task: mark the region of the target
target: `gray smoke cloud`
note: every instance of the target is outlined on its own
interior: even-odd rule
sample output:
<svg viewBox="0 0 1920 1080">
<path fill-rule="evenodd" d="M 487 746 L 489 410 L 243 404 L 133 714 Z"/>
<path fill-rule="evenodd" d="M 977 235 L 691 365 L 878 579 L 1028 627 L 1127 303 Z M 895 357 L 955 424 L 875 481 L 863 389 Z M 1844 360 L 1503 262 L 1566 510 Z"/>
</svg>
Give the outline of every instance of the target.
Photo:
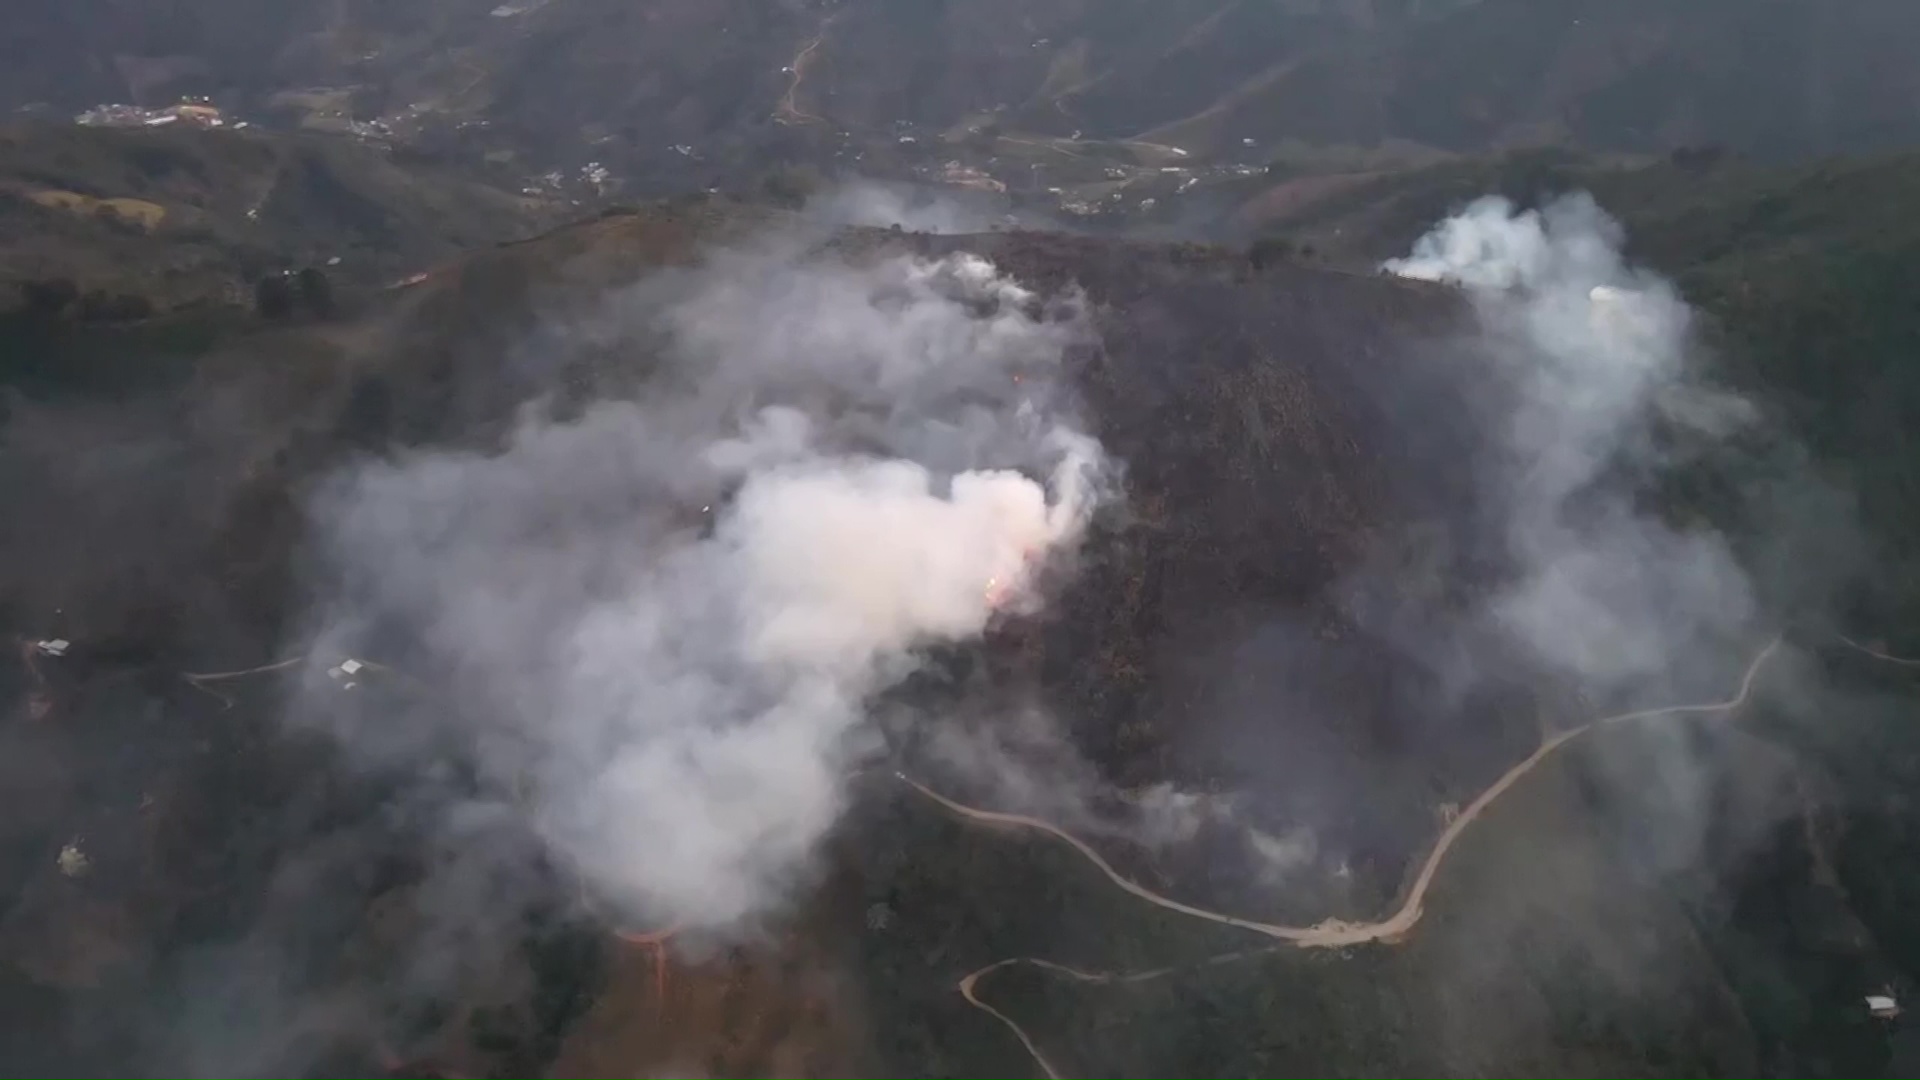
<svg viewBox="0 0 1920 1080">
<path fill-rule="evenodd" d="M 1478 678 L 1549 672 L 1590 699 L 1553 712 L 1561 728 L 1622 710 L 1725 700 L 1767 637 L 1821 620 L 1849 566 L 1859 566 L 1851 505 L 1809 465 L 1788 424 L 1768 424 L 1755 402 L 1710 387 L 1695 316 L 1670 284 L 1624 260 L 1622 229 L 1584 194 L 1524 212 L 1502 199 L 1481 199 L 1434 229 L 1388 271 L 1462 286 L 1478 315 L 1472 348 L 1487 360 L 1502 461 L 1481 478 L 1507 560 L 1505 581 L 1459 621 L 1493 629 L 1502 648 L 1474 650 L 1467 661 Z M 1556 953 L 1602 957 L 1627 1000 L 1654 1000 L 1690 985 L 1700 961 L 1658 944 L 1632 891 L 1583 912 L 1579 894 L 1643 877 L 1678 895 L 1722 961 L 1730 947 L 1754 979 L 1804 985 L 1805 955 L 1855 971 L 1872 970 L 1869 947 L 1842 961 L 1838 934 L 1798 931 L 1748 909 L 1757 887 L 1778 903 L 1816 909 L 1844 891 L 1825 864 L 1809 796 L 1842 753 L 1835 723 L 1850 711 L 1828 683 L 1834 671 L 1788 644 L 1769 662 L 1749 709 L 1708 719 L 1668 715 L 1578 745 L 1582 835 L 1555 839 L 1545 860 L 1523 855 L 1497 885 L 1505 899 L 1553 905 L 1557 919 L 1548 932 L 1515 936 L 1511 906 L 1462 904 L 1468 915 L 1446 931 L 1461 960 L 1490 969 L 1557 971 Z M 1809 989 L 1788 1008 L 1839 1016 L 1859 1010 L 1858 992 Z M 1508 1033 L 1464 1013 L 1449 1038 L 1464 1046 L 1497 1046 Z M 1536 1017 L 1515 1016 L 1519 1040 L 1540 1026 Z M 1516 666 L 1503 664 L 1510 641 L 1523 647 Z"/>
<path fill-rule="evenodd" d="M 1710 440 L 1724 437 L 1756 419 L 1745 400 L 1705 388 L 1688 374 L 1693 314 L 1669 283 L 1624 261 L 1622 229 L 1583 193 L 1525 212 L 1499 196 L 1480 199 L 1418 240 L 1410 256 L 1384 265 L 1395 275 L 1462 285 L 1473 299 L 1489 359 L 1514 395 L 1502 439 L 1506 464 L 1494 484 L 1505 501 L 1499 510 L 1518 575 L 1490 605 L 1494 622 L 1540 657 L 1598 694 L 1671 694 L 1682 664 L 1729 657 L 1756 614 L 1753 588 L 1722 536 L 1709 530 L 1682 531 L 1640 507 L 1630 492 L 1608 480 L 1617 467 L 1657 463 L 1662 453 L 1652 435 L 1661 427 Z"/>
<path fill-rule="evenodd" d="M 923 647 L 978 638 L 997 617 L 1038 605 L 1040 567 L 1075 544 L 1103 491 L 1101 447 L 1078 426 L 1059 378 L 1063 357 L 1091 331 L 1077 297 L 1039 298 L 977 257 L 891 258 L 863 268 L 762 251 L 715 254 L 703 270 L 661 275 L 615 298 L 583 337 L 648 375 L 642 394 L 594 404 L 568 419 L 531 409 L 498 451 L 423 451 L 364 465 L 339 478 L 316 504 L 326 562 L 339 587 L 321 619 L 324 651 L 347 655 L 399 630 L 458 703 L 456 729 L 421 733 L 367 721 L 341 728 L 347 744 L 376 757 L 420 755 L 448 741 L 498 789 L 514 792 L 538 835 L 606 903 L 634 922 L 727 932 L 771 913 L 806 876 L 813 851 L 844 811 L 848 768 L 864 751 L 867 702 L 912 672 Z"/>
<path fill-rule="evenodd" d="M 1561 727 L 1614 712 L 1725 699 L 1763 641 L 1797 622 L 1822 619 L 1835 585 L 1858 559 L 1850 502 L 1812 470 L 1791 435 L 1751 401 L 1712 386 L 1695 315 L 1670 284 L 1624 259 L 1622 229 L 1586 195 L 1573 195 L 1528 212 L 1493 197 L 1474 203 L 1418 241 L 1409 257 L 1386 264 L 1391 273 L 1460 285 L 1478 317 L 1473 343 L 1500 403 L 1492 435 L 1502 453 L 1481 480 L 1507 561 L 1502 583 L 1457 619 L 1471 637 L 1492 631 L 1494 646 L 1470 649 L 1464 663 L 1474 678 L 1509 677 L 1515 644 L 1521 669 L 1581 695 L 1554 712 Z M 1745 859 L 1772 846 L 1783 818 L 1801 811 L 1777 757 L 1753 753 L 1747 738 L 1784 723 L 1827 728 L 1830 710 L 1810 707 L 1823 676 L 1789 652 L 1774 658 L 1759 688 L 1769 724 L 1700 724 L 1678 717 L 1637 726 L 1628 738 L 1588 740 L 1580 767 L 1596 785 L 1592 810 L 1633 873 L 1673 874 L 1678 888 L 1736 880 Z M 1649 980 L 1665 978 L 1661 957 L 1639 959 Z M 1691 503 L 1702 489 L 1714 492 L 1714 507 Z"/>
<path fill-rule="evenodd" d="M 952 778 L 981 805 L 1040 818 L 1088 840 L 1110 844 L 1109 853 L 1132 852 L 1156 856 L 1173 854 L 1203 838 L 1218 847 L 1229 839 L 1238 845 L 1240 860 L 1264 884 L 1278 888 L 1311 864 L 1318 844 L 1310 828 L 1292 826 L 1279 836 L 1265 833 L 1252 823 L 1244 797 L 1233 793 L 1193 792 L 1165 780 L 1122 791 L 1064 733 L 1053 714 L 1030 701 L 1016 706 L 995 709 L 983 722 L 946 724 L 931 729 L 920 743 L 925 761 L 937 767 L 936 781 Z"/>
</svg>

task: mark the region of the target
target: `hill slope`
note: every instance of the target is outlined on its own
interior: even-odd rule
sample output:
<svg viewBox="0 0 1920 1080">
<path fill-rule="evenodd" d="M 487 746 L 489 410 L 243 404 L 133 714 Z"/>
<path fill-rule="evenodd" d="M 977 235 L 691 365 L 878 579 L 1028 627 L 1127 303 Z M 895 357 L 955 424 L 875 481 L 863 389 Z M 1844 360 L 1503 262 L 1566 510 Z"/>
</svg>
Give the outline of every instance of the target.
<svg viewBox="0 0 1920 1080">
<path fill-rule="evenodd" d="M 1723 320 L 1723 366 L 1835 467 L 1876 460 L 1888 436 L 1773 343 L 1831 340 L 1833 302 L 1862 298 L 1882 346 L 1911 328 L 1896 300 L 1907 240 L 1860 209 L 1907 190 L 1904 161 L 1773 171 L 1718 160 L 1633 169 L 1538 154 L 1368 179 L 1268 220 L 1325 252 L 1306 258 L 1016 231 L 963 236 L 830 229 L 787 213 L 696 197 L 439 262 L 409 289 L 372 291 L 345 314 L 278 324 L 242 317 L 182 334 L 170 318 L 32 326 L 37 368 L 9 371 L 0 482 L 33 512 L 0 527 L 0 605 L 22 646 L 5 670 L 7 760 L 31 807 L 1 833 L 14 905 L 0 921 L 9 1008 L 45 1021 L 16 1029 L 7 1057 L 60 1069 L 363 1070 L 383 1050 L 434 1055 L 454 1071 L 705 1067 L 718 1072 L 1012 1072 L 1028 1059 L 952 991 L 960 976 L 1005 956 L 1042 955 L 1098 968 L 1183 963 L 1241 947 L 1237 938 L 1142 909 L 1070 857 L 932 817 L 902 789 L 855 783 L 856 812 L 822 858 L 818 888 L 775 919 L 793 938 L 695 957 L 664 994 L 647 954 L 621 945 L 516 813 L 487 817 L 483 843 L 446 846 L 441 783 L 509 805 L 525 793 L 452 749 L 453 773 L 358 760 L 314 730 L 454 731 L 486 708 L 402 621 L 366 642 L 417 675 L 368 677 L 365 707 L 310 695 L 325 669 L 182 681 L 180 672 L 243 672 L 307 648 L 315 595 L 326 595 L 312 506 L 344 468 L 454 446 L 497 457 L 540 399 L 565 423 L 597 400 L 641 400 L 674 387 L 663 323 L 724 245 L 763 270 L 935 265 L 979 255 L 1034 293 L 1026 317 L 1080 291 L 1092 336 L 1063 348 L 1062 393 L 1126 468 L 1125 486 L 1041 616 L 996 624 L 982 645 L 937 652 L 881 709 L 921 710 L 984 731 L 1037 702 L 1103 786 L 1253 793 L 1187 846 L 1157 847 L 1126 830 L 1095 840 L 1117 866 L 1200 904 L 1302 922 L 1386 910 L 1449 811 L 1589 710 L 1551 675 L 1519 661 L 1470 680 L 1426 635 L 1500 579 L 1492 498 L 1481 483 L 1505 402 L 1468 347 L 1471 308 L 1454 290 L 1370 272 L 1468 194 L 1589 187 L 1626 219 L 1638 249 Z M 1811 677 L 1778 683 L 1732 733 L 1707 725 L 1620 731 L 1537 774 L 1469 837 L 1416 937 L 1344 957 L 1271 959 L 1123 994 L 1134 1041 L 1078 1027 L 1102 1006 L 1040 978 L 1009 974 L 989 989 L 1077 1070 L 1562 1072 L 1872 1072 L 1887 1061 L 1886 1031 L 1863 1016 L 1858 997 L 1918 971 L 1902 913 L 1917 894 L 1881 864 L 1911 848 L 1911 747 L 1888 720 L 1909 688 L 1887 669 L 1847 667 L 1810 633 L 1795 639 Z M 10 143 L 18 246 L 129 286 L 240 279 L 250 266 L 346 251 L 371 280 L 538 216 L 539 208 L 335 141 L 62 129 Z M 1313 846 L 1276 889 L 1235 830 L 1248 822 L 1282 850 L 1303 821 Z M 924 726 L 890 731 L 882 767 L 951 767 Z M 1505 1028 L 1447 1005 L 1458 980 L 1527 1022 Z M 1861 484 L 1871 529 L 1895 532 L 1893 488 Z M 497 871 L 489 901 L 447 922 L 446 897 Z M 1747 501 L 1686 505 L 1738 535 Z M 817 333 L 805 309 L 772 338 L 861 345 Z M 982 801 L 1005 795 L 962 769 L 941 778 Z M 1640 782 L 1673 764 L 1714 763 L 1676 786 Z M 1892 380 L 1892 347 L 1846 361 Z M 590 524 L 604 507 L 569 507 L 541 527 Z M 1318 1003 L 1308 1015 L 1269 995 L 1294 985 Z M 901 293 L 877 286 L 855 298 L 885 313 Z M 75 643 L 64 658 L 31 645 L 56 635 Z M 1675 854 L 1651 843 L 1687 822 Z M 1004 300 L 964 310 L 991 321 Z"/>
<path fill-rule="evenodd" d="M 558 204 L 507 193 L 443 169 L 396 160 L 391 154 L 336 138 L 188 128 L 109 129 L 17 122 L 0 129 L 0 288 L 16 289 L 25 282 L 64 278 L 81 290 L 138 295 L 162 309 L 195 300 L 219 299 L 250 303 L 252 283 L 268 273 L 321 265 L 344 283 L 386 284 L 430 262 L 482 243 L 523 235 L 558 220 Z"/>
<path fill-rule="evenodd" d="M 781 3 L 589 0 L 517 4 L 447 0 L 408 6 L 302 0 L 267 12 L 228 0 L 191 0 L 157 13 L 135 3 L 30 1 L 14 16 L 20 48 L 0 86 L 0 101 L 78 109 L 109 99 L 163 104 L 179 93 L 204 93 L 255 119 L 384 121 L 390 133 L 467 153 L 515 154 L 530 174 L 601 161 L 644 191 L 670 173 L 682 186 L 712 182 L 772 153 L 803 155 L 818 163 L 889 148 L 908 125 L 923 139 L 990 120 L 1010 132 L 1175 144 L 1202 156 L 1264 153 L 1289 142 L 1324 147 L 1418 146 L 1461 153 L 1522 144 L 1642 153 L 1707 142 L 1774 159 L 1884 149 L 1909 143 L 1920 129 L 1920 90 L 1898 45 L 1920 32 L 1912 7 L 1894 2 L 1745 4 L 1732 0 L 1676 5 L 1647 0 L 1541 5 L 1509 0 L 1254 3 L 1247 0 L 913 4 L 868 0 Z M 801 132 L 817 122 L 854 134 L 855 146 Z"/>
</svg>

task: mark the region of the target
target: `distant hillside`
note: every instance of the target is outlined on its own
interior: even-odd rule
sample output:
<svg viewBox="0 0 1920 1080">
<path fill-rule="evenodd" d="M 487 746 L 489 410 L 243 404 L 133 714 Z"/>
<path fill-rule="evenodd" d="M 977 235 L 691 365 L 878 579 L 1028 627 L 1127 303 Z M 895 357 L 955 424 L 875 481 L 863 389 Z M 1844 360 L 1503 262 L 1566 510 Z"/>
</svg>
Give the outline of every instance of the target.
<svg viewBox="0 0 1920 1080">
<path fill-rule="evenodd" d="M 522 234 L 556 220 L 563 206 L 506 192 L 435 167 L 404 164 L 391 154 L 338 138 L 190 128 L 107 129 L 48 123 L 18 123 L 0 128 L 0 290 L 16 290 L 29 281 L 68 280 L 79 288 L 142 296 L 162 308 L 191 300 L 243 296 L 259 275 L 317 265 L 342 280 L 383 284 L 464 248 Z"/>
<path fill-rule="evenodd" d="M 888 0 L 425 0 L 402 7 L 363 0 L 295 0 L 265 8 L 232 0 L 185 0 L 160 8 L 117 0 L 22 0 L 0 78 L 0 103 L 46 102 L 70 110 L 104 100 L 162 103 L 181 93 L 204 93 L 258 118 L 383 121 L 397 138 L 517 162 L 532 174 L 599 161 L 639 190 L 705 185 L 774 156 L 846 163 L 907 133 L 923 140 L 981 125 L 1045 136 L 1148 140 L 1206 155 L 1255 155 L 1288 145 L 1417 148 L 1462 152 L 1536 144 L 1630 153 L 1713 143 L 1769 159 L 1885 149 L 1920 140 L 1920 82 L 1906 49 L 1920 34 L 1920 8 L 1902 1 L 1430 0 L 927 0 L 906 5 Z"/>
</svg>

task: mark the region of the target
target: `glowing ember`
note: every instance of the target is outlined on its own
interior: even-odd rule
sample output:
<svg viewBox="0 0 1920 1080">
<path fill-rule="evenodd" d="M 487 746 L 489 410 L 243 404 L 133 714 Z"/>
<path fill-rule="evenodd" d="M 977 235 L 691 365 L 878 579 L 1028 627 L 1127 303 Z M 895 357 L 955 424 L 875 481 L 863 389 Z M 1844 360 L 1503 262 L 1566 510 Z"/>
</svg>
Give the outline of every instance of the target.
<svg viewBox="0 0 1920 1080">
<path fill-rule="evenodd" d="M 990 610 L 998 610 L 1006 606 L 1019 595 L 1028 581 L 1035 566 L 1044 553 L 1044 547 L 1030 547 L 1023 550 L 1016 566 L 1012 571 L 994 575 L 987 579 L 983 595 Z"/>
<path fill-rule="evenodd" d="M 668 990 L 669 960 L 666 947 L 681 929 L 677 924 L 666 929 L 650 933 L 616 930 L 616 936 L 621 940 L 638 947 L 651 958 L 655 977 L 656 1007 L 664 1012 Z"/>
</svg>

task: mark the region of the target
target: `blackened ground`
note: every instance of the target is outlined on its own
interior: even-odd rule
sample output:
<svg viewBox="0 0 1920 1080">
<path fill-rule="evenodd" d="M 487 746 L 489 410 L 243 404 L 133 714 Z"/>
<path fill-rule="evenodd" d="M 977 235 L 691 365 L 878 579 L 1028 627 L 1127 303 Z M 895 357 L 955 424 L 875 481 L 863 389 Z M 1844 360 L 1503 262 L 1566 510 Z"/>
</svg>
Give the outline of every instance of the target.
<svg viewBox="0 0 1920 1080">
<path fill-rule="evenodd" d="M 119 330 L 117 361 L 175 357 L 134 393 L 11 383 L 0 463 L 11 512 L 0 523 L 0 611 L 9 634 L 76 642 L 60 660 L 10 647 L 0 659 L 0 763 L 8 809 L 0 826 L 0 988 L 7 1067 L 64 1075 L 319 1075 L 414 1064 L 450 1075 L 532 1075 L 565 1060 L 612 1072 L 681 1049 L 716 1070 L 1029 1074 L 1005 1032 L 958 1000 L 953 981 L 996 958 L 1035 952 L 1099 967 L 1178 962 L 1241 946 L 1212 929 L 1140 909 L 1060 851 L 955 824 L 881 783 L 834 849 L 834 884 L 767 954 L 693 960 L 683 996 L 639 1026 L 658 1036 L 627 1055 L 582 1034 L 648 1009 L 651 968 L 594 924 L 571 885 L 511 826 L 449 850 L 439 810 L 501 797 L 458 775 L 425 781 L 346 768 L 324 736 L 282 722 L 288 680 L 325 677 L 299 669 L 195 688 L 178 673 L 248 669 L 296 650 L 305 491 L 342 460 L 397 444 L 488 444 L 521 401 L 544 388 L 584 397 L 620 389 L 606 351 L 551 349 L 541 369 L 518 362 L 514 346 L 602 293 L 770 216 L 695 201 L 604 219 L 448 264 L 352 321 L 222 335 L 184 353 L 159 325 Z M 1287 890 L 1285 916 L 1372 915 L 1398 888 L 1441 813 L 1533 748 L 1552 698 L 1521 679 L 1435 704 L 1436 677 L 1364 615 L 1422 581 L 1440 614 L 1497 570 L 1473 496 L 1484 401 L 1448 340 L 1463 312 L 1447 290 L 1287 263 L 1258 268 L 1226 251 L 1014 233 L 942 238 L 860 231 L 831 244 L 824 258 L 973 249 L 1039 289 L 1081 284 L 1096 307 L 1102 345 L 1074 358 L 1076 384 L 1103 439 L 1129 465 L 1127 504 L 1104 519 L 1053 612 L 956 661 L 950 687 L 1037 692 L 1110 780 L 1237 788 L 1255 773 L 1269 782 L 1259 821 L 1308 820 L 1351 871 L 1341 896 Z M 1309 967 L 1253 968 L 1249 986 L 1189 983 L 1169 1000 L 1136 999 L 1124 1032 L 1075 1030 L 1116 1003 L 1016 979 L 1000 990 L 1087 1071 L 1515 1073 L 1872 1072 L 1884 1058 L 1884 1031 L 1860 1021 L 1858 995 L 1916 970 L 1906 919 L 1912 749 L 1878 725 L 1909 686 L 1881 682 L 1812 711 L 1851 717 L 1856 743 L 1782 713 L 1768 735 L 1797 765 L 1745 749 L 1730 788 L 1769 778 L 1758 801 L 1720 795 L 1706 821 L 1749 825 L 1696 882 L 1626 843 L 1639 834 L 1588 804 L 1578 761 L 1533 782 L 1528 804 L 1488 822 L 1479 855 L 1444 884 L 1422 953 L 1318 958 Z M 1204 861 L 1157 868 L 1197 903 L 1258 902 L 1245 879 Z M 444 709 L 417 687 L 372 684 L 328 709 Z M 1539 1024 L 1500 1027 L 1444 1010 L 1457 987 Z M 1619 937 L 1659 962 L 1588 977 Z M 448 916 L 446 883 L 471 880 L 492 899 Z M 1807 780 L 1812 828 L 1782 793 Z M 1672 1006 L 1653 1018 L 1631 1004 L 1639 989 Z M 1404 993 L 1374 994 L 1378 963 Z"/>
</svg>

